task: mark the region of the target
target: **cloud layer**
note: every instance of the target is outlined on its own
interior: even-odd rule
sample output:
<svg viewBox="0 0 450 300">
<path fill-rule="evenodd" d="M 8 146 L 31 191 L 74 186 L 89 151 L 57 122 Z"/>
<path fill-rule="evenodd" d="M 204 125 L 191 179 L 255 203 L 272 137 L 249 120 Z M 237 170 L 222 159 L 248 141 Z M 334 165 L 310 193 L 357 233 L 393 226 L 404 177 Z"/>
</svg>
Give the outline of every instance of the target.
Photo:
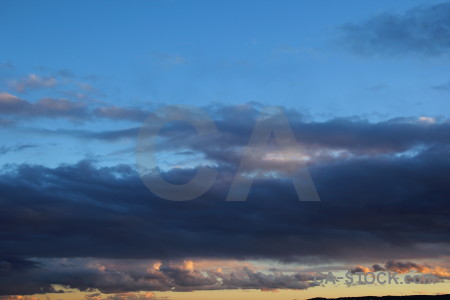
<svg viewBox="0 0 450 300">
<path fill-rule="evenodd" d="M 272 271 L 262 272 L 246 266 L 223 270 L 222 268 L 212 268 L 197 269 L 193 261 L 185 261 L 179 264 L 143 261 L 135 261 L 127 262 L 119 260 L 67 259 L 55 259 L 36 261 L 7 258 L 1 261 L 0 277 L 2 280 L 0 284 L 0 295 L 47 293 L 63 293 L 62 289 L 57 291 L 53 285 L 61 286 L 86 292 L 98 291 L 107 294 L 118 294 L 111 299 L 121 299 L 126 296 L 137 296 L 129 292 L 150 291 L 169 291 L 180 292 L 204 290 L 252 289 L 272 290 L 277 289 L 304 289 L 316 286 L 313 273 L 304 273 Z M 93 298 L 100 294 L 92 294 Z M 146 297 L 154 296 L 147 293 Z"/>
</svg>

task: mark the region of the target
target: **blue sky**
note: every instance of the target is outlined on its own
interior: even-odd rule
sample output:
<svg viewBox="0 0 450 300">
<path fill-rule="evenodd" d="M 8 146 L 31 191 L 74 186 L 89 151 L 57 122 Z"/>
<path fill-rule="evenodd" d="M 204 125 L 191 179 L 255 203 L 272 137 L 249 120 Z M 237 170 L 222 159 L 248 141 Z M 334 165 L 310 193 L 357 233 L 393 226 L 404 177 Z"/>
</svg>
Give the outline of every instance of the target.
<svg viewBox="0 0 450 300">
<path fill-rule="evenodd" d="M 410 53 L 392 55 L 364 54 L 349 52 L 342 43 L 342 27 L 349 23 L 358 24 L 379 14 L 388 13 L 401 15 L 413 7 L 422 5 L 421 1 L 347 1 L 343 2 L 321 1 L 288 1 L 278 4 L 268 1 L 243 2 L 196 1 L 187 3 L 179 1 L 138 1 L 125 7 L 121 1 L 103 2 L 80 2 L 58 1 L 30 2 L 3 2 L 0 32 L 3 41 L 0 52 L 2 61 L 0 89 L 33 103 L 44 97 L 83 101 L 89 105 L 111 105 L 149 110 L 168 104 L 188 104 L 202 107 L 217 104 L 237 105 L 252 102 L 268 105 L 280 105 L 299 111 L 314 120 L 326 120 L 338 117 L 357 117 L 372 121 L 377 121 L 400 117 L 446 117 L 449 106 L 447 89 L 433 89 L 448 83 L 449 58 L 443 55 L 425 55 Z M 88 155 L 118 151 L 117 145 L 106 146 L 68 141 L 66 145 L 73 145 L 72 151 L 60 151 L 44 163 L 55 165 L 67 161 L 77 161 Z M 38 119 L 20 125 L 51 129 L 57 127 L 72 129 L 107 130 L 136 125 L 99 122 L 91 123 Z M 44 80 L 57 80 L 56 85 L 32 87 L 17 94 L 11 82 L 25 80 L 31 73 Z M 33 140 L 26 134 L 8 130 L 4 134 L 14 139 Z M 8 157 L 9 161 L 18 162 L 25 157 L 21 155 L 16 158 Z M 62 138 L 57 136 L 57 141 L 47 141 L 60 144 Z M 34 139 L 44 139 L 33 134 Z"/>
<path fill-rule="evenodd" d="M 101 79 L 94 85 L 103 94 L 97 98 L 108 103 L 144 106 L 148 103 L 184 103 L 203 105 L 216 102 L 234 104 L 256 101 L 268 104 L 279 104 L 307 111 L 317 117 L 381 114 L 385 118 L 401 114 L 406 116 L 443 114 L 447 109 L 446 93 L 432 90 L 430 86 L 447 83 L 448 59 L 410 55 L 375 58 L 350 54 L 336 45 L 337 29 L 345 23 L 362 21 L 385 11 L 401 13 L 421 3 L 418 1 L 348 1 L 342 2 L 320 1 L 315 2 L 287 1 L 280 5 L 265 1 L 234 3 L 200 1 L 187 3 L 172 1 L 147 1 L 137 2 L 124 8 L 121 2 L 83 2 L 52 1 L 23 4 L 19 1 L 2 3 L 1 33 L 3 41 L 1 50 L 2 60 L 18 67 L 13 76 L 68 70 L 78 76 L 96 75 Z M 29 98 L 33 102 L 34 95 L 30 93 Z"/>
</svg>

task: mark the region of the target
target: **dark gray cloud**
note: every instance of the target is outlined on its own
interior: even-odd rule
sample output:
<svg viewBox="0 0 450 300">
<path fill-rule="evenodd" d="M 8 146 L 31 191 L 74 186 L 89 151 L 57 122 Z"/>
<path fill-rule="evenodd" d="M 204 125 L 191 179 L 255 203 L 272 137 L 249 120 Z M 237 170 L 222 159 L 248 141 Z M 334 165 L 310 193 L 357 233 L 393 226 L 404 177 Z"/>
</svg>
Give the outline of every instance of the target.
<svg viewBox="0 0 450 300">
<path fill-rule="evenodd" d="M 45 277 L 42 277 L 42 271 L 38 263 L 34 261 L 15 257 L 7 257 L 1 258 L 0 256 L 0 295 L 28 295 L 38 293 L 54 293 L 59 292 L 53 288 L 50 283 L 46 281 Z"/>
<path fill-rule="evenodd" d="M 349 23 L 339 27 L 340 35 L 339 43 L 348 49 L 355 53 L 365 55 L 392 55 L 417 54 L 431 56 L 446 54 L 450 48 L 450 3 L 445 2 L 440 4 L 428 5 L 422 5 L 409 10 L 402 14 L 386 13 L 376 15 L 361 23 Z"/>
<path fill-rule="evenodd" d="M 135 258 L 214 257 L 295 259 L 303 257 L 318 257 L 333 259 L 393 258 L 424 257 L 448 255 L 448 184 L 444 179 L 450 167 L 448 147 L 427 150 L 414 157 L 382 157 L 344 160 L 311 166 L 310 170 L 322 201 L 318 203 L 299 202 L 290 180 L 268 179 L 256 181 L 246 203 L 232 203 L 224 201 L 235 170 L 232 166 L 218 166 L 218 180 L 206 194 L 197 200 L 180 203 L 159 199 L 146 190 L 134 170 L 126 165 L 98 168 L 87 161 L 74 165 L 67 165 L 56 168 L 22 165 L 5 172 L 0 179 L 1 227 L 0 254 L 5 256 L 18 255 L 25 257 L 82 256 L 98 257 Z M 175 169 L 162 174 L 172 182 L 187 182 L 196 170 Z M 428 244 L 434 247 L 423 247 Z"/>
</svg>

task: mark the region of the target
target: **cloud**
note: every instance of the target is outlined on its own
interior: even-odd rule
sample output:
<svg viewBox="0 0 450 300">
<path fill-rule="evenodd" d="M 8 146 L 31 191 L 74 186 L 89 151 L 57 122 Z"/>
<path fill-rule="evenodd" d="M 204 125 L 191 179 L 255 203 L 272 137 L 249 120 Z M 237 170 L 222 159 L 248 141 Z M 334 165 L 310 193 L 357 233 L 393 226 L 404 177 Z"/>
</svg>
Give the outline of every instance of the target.
<svg viewBox="0 0 450 300">
<path fill-rule="evenodd" d="M 450 128 L 450 120 L 428 116 L 422 116 L 411 118 L 397 118 L 373 123 L 363 119 L 351 118 L 337 118 L 319 122 L 303 120 L 302 116 L 294 112 L 290 112 L 290 124 L 299 144 L 299 148 L 286 153 L 285 157 L 299 159 L 299 152 L 309 163 L 322 162 L 360 157 L 382 155 L 413 155 L 418 151 L 436 145 L 444 145 L 449 144 L 446 136 Z M 189 156 L 201 155 L 206 160 L 222 164 L 237 164 L 241 158 L 250 136 L 260 114 L 259 108 L 250 105 L 247 109 L 224 106 L 217 110 L 205 109 L 217 125 L 218 132 L 204 137 L 198 136 L 194 130 L 184 122 L 175 122 L 167 125 L 159 134 L 163 139 L 159 142 L 159 149 Z M 141 127 L 129 127 L 111 130 L 99 131 L 64 130 L 47 130 L 35 129 L 38 133 L 62 135 L 86 139 L 96 139 L 111 142 L 127 139 L 135 140 Z M 157 114 L 153 111 L 148 112 L 138 109 L 130 109 L 118 107 L 103 107 L 94 110 L 95 116 L 115 120 L 142 120 L 146 115 L 152 117 L 155 122 L 164 121 L 164 117 Z M 254 149 L 255 162 L 262 168 L 280 167 L 289 165 L 290 159 L 278 159 L 276 146 L 270 145 L 268 149 Z"/>
<path fill-rule="evenodd" d="M 151 55 L 158 60 L 161 64 L 172 65 L 178 65 L 185 64 L 186 62 L 186 58 L 180 55 L 172 55 L 164 53 L 157 52 L 153 52 Z"/>
<path fill-rule="evenodd" d="M 294 133 L 301 146 L 302 153 L 309 161 L 326 160 L 356 156 L 390 154 L 399 154 L 436 144 L 447 143 L 446 134 L 450 128 L 450 120 L 428 116 L 422 116 L 411 118 L 397 118 L 374 123 L 363 119 L 353 118 L 337 118 L 319 122 L 304 120 L 303 115 L 291 110 L 288 116 Z M 192 153 L 201 153 L 209 159 L 223 161 L 236 160 L 240 158 L 261 112 L 258 105 L 247 104 L 245 108 L 228 106 L 206 107 L 205 111 L 217 125 L 218 133 L 207 137 L 209 138 L 196 137 L 195 131 L 184 122 L 169 123 L 160 134 L 164 139 L 161 149 L 170 150 L 178 149 L 177 153 L 185 153 L 188 147 Z M 164 117 L 155 112 L 136 107 L 103 106 L 93 106 L 83 102 L 51 98 L 43 98 L 34 103 L 26 101 L 12 94 L 0 93 L 0 113 L 11 119 L 1 119 L 5 126 L 14 121 L 18 122 L 20 117 L 35 118 L 59 118 L 87 122 L 106 120 L 135 122 L 142 124 L 143 120 L 150 117 L 156 122 L 164 121 Z M 69 129 L 32 129 L 39 133 L 61 135 L 68 135 L 72 137 L 103 140 L 111 142 L 126 139 L 135 140 L 140 126 L 99 131 Z M 281 162 L 273 159 L 268 164 Z"/>
<path fill-rule="evenodd" d="M 382 157 L 349 159 L 311 166 L 310 171 L 322 201 L 314 204 L 299 202 L 291 181 L 282 178 L 272 177 L 256 181 L 246 203 L 224 202 L 236 169 L 233 165 L 220 164 L 215 167 L 219 173 L 216 182 L 208 192 L 199 199 L 181 203 L 160 199 L 145 188 L 134 169 L 129 166 L 97 167 L 88 161 L 52 168 L 40 166 L 20 165 L 6 169 L 0 178 L 1 206 L 9 209 L 0 213 L 1 232 L 10 238 L 0 240 L 0 254 L 29 257 L 52 256 L 78 257 L 155 258 L 205 257 L 234 258 L 268 258 L 286 261 L 308 258 L 350 260 L 354 259 L 439 257 L 448 255 L 448 185 L 444 179 L 450 166 L 446 147 L 425 150 L 414 157 Z M 173 183 L 190 181 L 196 169 L 174 168 L 162 173 L 163 177 Z"/>
<path fill-rule="evenodd" d="M 30 295 L 38 293 L 48 293 L 59 292 L 53 288 L 50 283 L 47 283 L 45 278 L 39 278 L 41 271 L 39 263 L 34 261 L 15 257 L 7 257 L 3 258 L 0 258 L 0 295 Z M 24 278 L 28 278 L 29 280 L 24 280 Z"/>
<path fill-rule="evenodd" d="M 47 298 L 31 296 L 15 295 L 9 295 L 7 296 L 0 296 L 0 300 L 50 300 L 46 297 Z"/>
<path fill-rule="evenodd" d="M 66 99 L 43 98 L 33 105 L 31 110 L 29 114 L 36 116 L 47 117 L 52 118 L 59 117 L 63 117 L 81 119 L 86 117 L 87 115 L 86 105 L 82 103 L 78 102 L 74 102 Z"/>
<path fill-rule="evenodd" d="M 107 300 L 140 300 L 155 299 L 154 293 L 148 292 L 143 294 L 135 293 L 121 293 L 113 295 L 108 296 L 106 299 Z"/>
<path fill-rule="evenodd" d="M 0 69 L 6 69 L 8 70 L 15 69 L 14 63 L 13 65 L 11 62 L 4 62 L 6 63 L 1 63 L 0 65 Z"/>
<path fill-rule="evenodd" d="M 128 299 L 132 300 L 151 299 L 156 298 L 153 291 L 168 291 L 179 292 L 209 290 L 251 289 L 270 290 L 279 289 L 306 289 L 318 285 L 314 281 L 314 275 L 310 273 L 289 272 L 285 273 L 277 271 L 257 271 L 247 267 L 237 267 L 228 270 L 198 269 L 193 261 L 186 261 L 182 263 L 167 262 L 154 264 L 157 268 L 151 265 L 151 261 L 140 260 L 127 263 L 122 260 L 65 259 L 45 259 L 40 261 L 40 267 L 31 271 L 24 271 L 20 273 L 20 277 L 8 272 L 0 275 L 6 281 L 0 281 L 0 295 L 5 293 L 22 291 L 23 295 L 35 293 L 41 293 L 53 284 L 86 292 L 96 292 L 86 296 L 86 299 L 103 299 L 102 294 L 114 294 L 104 297 L 108 299 Z M 34 282 L 32 289 L 21 288 L 29 282 Z M 190 267 L 186 268 L 186 263 L 190 263 Z M 144 293 L 136 293 L 140 291 L 147 291 Z M 11 275 L 14 279 L 10 280 Z"/>
<path fill-rule="evenodd" d="M 101 295 L 101 293 L 94 293 L 92 294 L 87 295 L 86 294 L 85 299 L 90 300 L 100 300 L 104 298 Z"/>
<path fill-rule="evenodd" d="M 1 127 L 5 127 L 12 126 L 15 122 L 12 120 L 11 120 L 0 118 L 0 125 Z"/>
<path fill-rule="evenodd" d="M 450 48 L 450 3 L 441 3 L 432 5 L 422 5 L 409 10 L 402 14 L 386 13 L 376 15 L 365 21 L 360 23 L 347 23 L 339 28 L 339 43 L 344 47 L 357 54 L 366 55 L 392 55 L 415 54 L 430 56 L 434 56 L 446 54 Z"/>
<path fill-rule="evenodd" d="M 428 274 L 432 274 L 439 277 L 439 278 L 450 279 L 450 269 L 443 267 L 437 266 L 433 267 L 426 265 L 422 265 L 410 262 L 403 262 L 395 261 L 391 260 L 386 263 L 385 267 L 389 270 L 399 273 L 406 273 L 415 271 L 415 272 Z"/>
<path fill-rule="evenodd" d="M 377 264 L 370 267 L 358 266 L 350 271 L 354 273 L 357 272 L 362 272 L 366 273 L 368 272 L 389 271 L 399 273 L 409 273 L 414 272 L 434 275 L 442 279 L 450 279 L 450 269 L 445 267 L 437 266 L 433 267 L 425 264 L 418 264 L 413 262 L 407 261 L 402 262 L 402 261 L 389 260 L 383 267 Z"/>
<path fill-rule="evenodd" d="M 23 100 L 9 93 L 0 93 L 0 114 L 11 116 L 24 116 L 32 118 L 58 118 L 81 119 L 86 119 L 88 115 L 86 104 L 79 102 L 75 102 L 65 99 L 43 98 L 37 102 L 33 103 Z"/>
<path fill-rule="evenodd" d="M 271 175 L 255 181 L 247 201 L 235 203 L 225 201 L 230 186 L 259 112 L 258 107 L 249 105 L 238 107 L 221 106 L 208 110 L 218 127 L 218 134 L 208 137 L 199 136 L 185 124 L 176 122 L 161 131 L 161 149 L 185 155 L 201 153 L 203 158 L 191 161 L 192 165 L 171 167 L 159 171 L 163 177 L 172 183 L 184 183 L 192 178 L 200 161 L 213 167 L 218 173 L 217 180 L 208 192 L 198 199 L 185 202 L 174 202 L 158 198 L 146 189 L 133 166 L 121 165 L 104 167 L 88 160 L 52 167 L 25 164 L 9 165 L 0 171 L 0 257 L 7 257 L 1 265 L 0 292 L 7 295 L 31 294 L 41 291 L 54 291 L 52 284 L 59 284 L 94 293 L 91 289 L 112 293 L 176 290 L 180 291 L 235 288 L 272 290 L 282 288 L 302 289 L 310 287 L 308 280 L 298 280 L 299 274 L 263 272 L 249 268 L 198 269 L 190 263 L 172 265 L 165 262 L 187 259 L 268 259 L 286 262 L 363 261 L 431 259 L 450 257 L 448 233 L 449 186 L 446 180 L 450 167 L 448 133 L 449 121 L 424 116 L 420 118 L 400 118 L 374 123 L 358 119 L 336 119 L 320 122 L 307 121 L 295 111 L 288 111 L 291 124 L 303 151 L 313 159 L 308 161 L 311 174 L 321 199 L 318 203 L 299 202 L 291 181 L 271 173 L 287 170 L 293 166 L 292 159 L 279 159 L 277 155 L 259 156 L 263 152 L 255 149 L 253 158 L 256 167 Z M 92 266 L 75 261 L 74 257 L 100 259 L 145 259 L 162 261 L 159 267 L 148 270 L 153 264 L 148 265 L 137 273 L 104 264 Z M 138 127 L 96 132 L 57 129 L 49 133 L 110 141 L 137 135 Z M 62 115 L 76 109 L 63 103 L 60 107 L 50 101 L 43 104 Z M 26 268 L 10 267 L 12 257 L 35 263 Z M 8 94 L 2 96 L 3 102 L 14 107 L 23 100 Z M 66 257 L 68 261 L 62 262 L 44 260 L 53 257 Z M 34 106 L 27 111 L 39 111 Z M 292 149 L 292 157 L 299 149 Z M 274 150 L 269 142 L 268 151 Z"/>
<path fill-rule="evenodd" d="M 9 85 L 16 93 L 25 93 L 31 90 L 41 89 L 44 88 L 48 88 L 56 86 L 57 82 L 56 78 L 52 77 L 41 77 L 35 74 L 30 74 L 26 77 L 21 79 L 15 80 L 10 80 Z"/>
<path fill-rule="evenodd" d="M 100 119 L 119 120 L 138 122 L 142 122 L 151 115 L 151 112 L 137 108 L 130 108 L 104 105 L 106 106 L 93 107 L 85 102 L 77 101 L 72 101 L 62 98 L 42 98 L 38 101 L 33 103 L 22 99 L 14 95 L 4 92 L 0 94 L 0 114 L 12 116 L 25 116 L 35 118 L 66 118 L 87 121 L 91 121 Z"/>
<path fill-rule="evenodd" d="M 75 75 L 71 70 L 67 69 L 60 69 L 62 70 L 57 71 L 57 75 L 68 78 L 74 78 L 75 76 Z"/>
<path fill-rule="evenodd" d="M 106 106 L 104 107 L 96 108 L 94 111 L 94 115 L 98 117 L 111 119 L 118 120 L 125 120 L 138 121 L 143 122 L 151 114 L 147 111 L 135 108 L 126 108 L 115 106 Z"/>
<path fill-rule="evenodd" d="M 432 86 L 432 89 L 436 90 L 445 91 L 450 91 L 450 82 L 448 82 L 446 83 Z"/>
<path fill-rule="evenodd" d="M 31 144 L 18 144 L 14 146 L 0 146 L 0 154 L 3 155 L 4 155 L 11 152 L 17 152 L 22 151 L 28 149 L 37 147 L 37 145 Z"/>
<path fill-rule="evenodd" d="M 11 94 L 3 92 L 4 93 L 0 93 L 0 110 L 1 114 L 16 114 L 29 109 L 30 104 L 27 102 Z"/>
</svg>

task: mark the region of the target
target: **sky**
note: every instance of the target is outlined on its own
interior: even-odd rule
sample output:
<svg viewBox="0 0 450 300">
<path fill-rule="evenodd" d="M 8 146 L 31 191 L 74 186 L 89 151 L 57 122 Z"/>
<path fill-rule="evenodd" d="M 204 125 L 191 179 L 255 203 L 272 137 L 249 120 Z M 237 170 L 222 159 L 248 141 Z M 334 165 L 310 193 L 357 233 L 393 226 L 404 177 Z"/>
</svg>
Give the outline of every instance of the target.
<svg viewBox="0 0 450 300">
<path fill-rule="evenodd" d="M 450 1 L 249 1 L 42 1 L 2 0 L 0 4 L 0 299 L 93 299 L 98 300 L 187 299 L 299 299 L 377 295 L 441 294 L 449 291 L 450 267 L 449 213 L 450 129 Z M 374 272 L 398 272 L 401 279 L 409 274 L 432 274 L 440 280 L 434 284 L 372 284 L 318 283 L 317 278 L 329 272 L 339 275 Z M 246 185 L 244 201 L 230 201 L 230 190 Z"/>
</svg>

